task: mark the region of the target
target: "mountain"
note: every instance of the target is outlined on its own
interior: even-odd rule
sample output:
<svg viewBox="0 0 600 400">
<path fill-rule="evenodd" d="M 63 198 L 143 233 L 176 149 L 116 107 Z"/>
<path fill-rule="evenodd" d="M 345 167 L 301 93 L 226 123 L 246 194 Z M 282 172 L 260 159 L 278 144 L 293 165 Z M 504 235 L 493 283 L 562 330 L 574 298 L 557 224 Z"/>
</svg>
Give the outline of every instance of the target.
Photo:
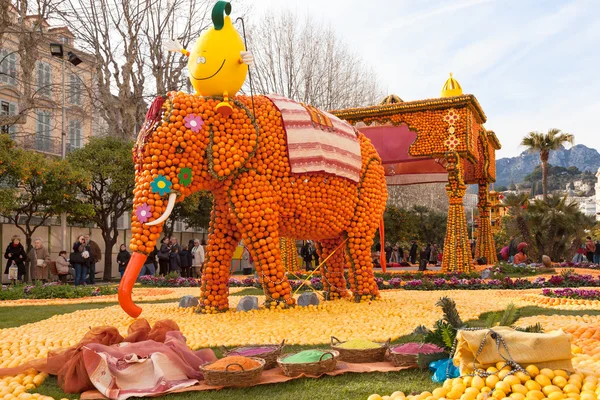
<svg viewBox="0 0 600 400">
<path fill-rule="evenodd" d="M 510 158 L 501 158 L 496 161 L 497 177 L 496 186 L 508 186 L 511 182 L 518 183 L 522 182 L 525 176 L 531 173 L 540 162 L 539 154 L 525 151 L 518 156 Z M 550 152 L 549 162 L 551 165 L 564 167 L 575 166 L 582 171 L 591 171 L 595 173 L 600 167 L 600 153 L 595 149 L 580 144 L 574 146 L 569 149 L 562 148 L 558 150 Z"/>
</svg>

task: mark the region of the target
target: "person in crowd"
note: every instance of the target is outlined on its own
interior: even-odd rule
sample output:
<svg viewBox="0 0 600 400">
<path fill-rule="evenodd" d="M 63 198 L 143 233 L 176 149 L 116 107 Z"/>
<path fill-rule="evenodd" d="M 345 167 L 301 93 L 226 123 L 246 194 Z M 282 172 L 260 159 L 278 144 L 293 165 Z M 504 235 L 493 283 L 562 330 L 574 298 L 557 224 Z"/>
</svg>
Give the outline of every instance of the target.
<svg viewBox="0 0 600 400">
<path fill-rule="evenodd" d="M 427 245 L 425 249 L 426 255 L 426 259 L 429 263 L 431 252 L 431 243 L 427 243 Z"/>
<path fill-rule="evenodd" d="M 205 261 L 205 256 L 204 247 L 198 239 L 194 239 L 194 245 L 191 252 L 192 254 L 192 273 L 193 277 L 197 278 L 201 278 L 202 268 Z"/>
<path fill-rule="evenodd" d="M 79 245 L 82 244 L 87 245 L 84 235 L 79 235 L 75 243 L 73 245 L 73 252 L 74 252 L 78 251 Z"/>
<path fill-rule="evenodd" d="M 317 245 L 315 242 L 311 242 L 311 249 L 315 267 L 316 269 L 319 265 L 319 254 L 317 249 Z"/>
<path fill-rule="evenodd" d="M 426 248 L 422 247 L 420 252 L 419 255 L 419 271 L 425 271 L 427 270 L 427 266 L 428 260 Z"/>
<path fill-rule="evenodd" d="M 594 261 L 595 264 L 600 264 L 600 240 L 596 240 L 595 244 Z"/>
<path fill-rule="evenodd" d="M 142 276 L 148 275 L 153 276 L 155 275 L 156 269 L 156 257 L 158 253 L 158 248 L 155 246 L 152 252 L 149 253 L 143 266 L 138 277 L 138 279 Z"/>
<path fill-rule="evenodd" d="M 391 254 L 389 262 L 392 263 L 399 263 L 399 257 L 398 244 L 396 243 L 392 248 Z"/>
<path fill-rule="evenodd" d="M 169 261 L 170 257 L 171 249 L 169 238 L 165 236 L 162 240 L 160 249 L 159 249 L 158 253 L 159 271 L 159 275 L 163 276 L 169 273 L 169 266 L 170 262 Z"/>
<path fill-rule="evenodd" d="M 435 243 L 432 243 L 430 248 L 429 263 L 429 264 L 433 265 L 437 265 L 438 259 L 438 249 Z"/>
<path fill-rule="evenodd" d="M 74 282 L 75 286 L 86 285 L 86 281 L 85 279 L 87 275 L 90 260 L 88 251 L 86 250 L 86 246 L 84 243 L 80 243 L 76 251 L 70 254 L 69 259 L 75 270 L 75 280 Z"/>
<path fill-rule="evenodd" d="M 86 234 L 84 237 L 90 253 L 91 254 L 90 261 L 89 275 L 87 279 L 87 284 L 95 284 L 96 264 L 100 262 L 102 258 L 102 253 L 100 247 L 96 242 L 92 240 L 90 234 Z"/>
<path fill-rule="evenodd" d="M 310 244 L 310 241 L 306 240 L 300 250 L 300 256 L 302 257 L 304 264 L 305 269 L 308 271 L 312 270 L 312 252 Z"/>
<path fill-rule="evenodd" d="M 183 246 L 181 251 L 179 253 L 181 267 L 181 271 L 182 277 L 186 277 L 187 278 L 191 276 L 190 273 L 191 268 L 192 264 L 192 256 L 191 251 L 188 250 L 188 246 Z"/>
<path fill-rule="evenodd" d="M 55 261 L 57 271 L 59 280 L 63 284 L 67 284 L 67 279 L 69 272 L 69 260 L 67 257 L 67 251 L 61 249 L 58 256 Z"/>
<path fill-rule="evenodd" d="M 169 262 L 170 263 L 169 268 L 169 272 L 175 272 L 181 275 L 182 268 L 181 267 L 181 260 L 179 256 L 180 251 L 178 246 L 173 246 L 171 249 L 170 257 Z"/>
<path fill-rule="evenodd" d="M 172 250 L 175 246 L 178 250 L 179 253 L 181 251 L 181 247 L 178 243 L 178 241 L 176 237 L 175 236 L 171 236 L 170 241 L 171 248 Z"/>
<path fill-rule="evenodd" d="M 596 245 L 595 244 L 592 240 L 590 236 L 589 235 L 586 239 L 585 247 L 587 260 L 591 263 L 595 262 L 594 261 L 594 254 L 596 249 Z"/>
<path fill-rule="evenodd" d="M 11 266 L 15 265 L 18 269 L 17 276 L 17 280 L 22 282 L 25 278 L 26 272 L 26 262 L 28 261 L 28 257 L 18 235 L 12 236 L 11 243 L 7 247 L 3 257 L 8 260 L 7 262 L 4 274 L 9 274 L 9 270 Z"/>
<path fill-rule="evenodd" d="M 518 245 L 518 241 L 516 237 L 514 236 L 510 236 L 510 241 L 508 247 L 508 259 L 509 263 L 512 263 L 515 255 L 516 255 L 518 251 L 517 247 Z"/>
<path fill-rule="evenodd" d="M 522 243 L 518 245 L 518 253 L 514 256 L 513 263 L 514 264 L 518 265 L 519 264 L 525 263 L 527 260 L 527 254 L 526 256 L 527 251 L 527 247 L 528 246 L 523 243 Z"/>
<path fill-rule="evenodd" d="M 577 247 L 575 254 L 572 260 L 572 262 L 577 264 L 583 262 L 583 261 L 585 257 L 585 245 L 581 245 Z"/>
<path fill-rule="evenodd" d="M 390 261 L 392 256 L 393 248 L 390 243 L 391 242 L 385 242 L 384 249 L 386 261 L 388 263 L 392 262 Z"/>
<path fill-rule="evenodd" d="M 128 252 L 125 244 L 121 244 L 120 246 L 120 250 L 117 256 L 117 260 L 119 272 L 122 279 L 130 259 L 132 255 Z"/>
<path fill-rule="evenodd" d="M 397 241 L 396 245 L 398 248 L 398 255 L 399 263 L 403 262 L 404 260 L 404 251 L 400 243 L 398 242 Z"/>
<path fill-rule="evenodd" d="M 192 250 L 195 245 L 195 239 L 190 239 L 188 243 L 188 249 L 191 253 Z"/>
<path fill-rule="evenodd" d="M 417 259 L 418 246 L 415 240 L 412 240 L 410 249 L 409 250 L 409 259 L 411 264 L 415 264 Z"/>
<path fill-rule="evenodd" d="M 38 237 L 34 239 L 33 246 L 28 254 L 29 266 L 26 271 L 27 276 L 26 279 L 28 282 L 37 281 L 41 281 L 45 284 L 48 280 L 48 265 L 51 260 L 48 250 L 42 245 L 42 239 Z"/>
</svg>

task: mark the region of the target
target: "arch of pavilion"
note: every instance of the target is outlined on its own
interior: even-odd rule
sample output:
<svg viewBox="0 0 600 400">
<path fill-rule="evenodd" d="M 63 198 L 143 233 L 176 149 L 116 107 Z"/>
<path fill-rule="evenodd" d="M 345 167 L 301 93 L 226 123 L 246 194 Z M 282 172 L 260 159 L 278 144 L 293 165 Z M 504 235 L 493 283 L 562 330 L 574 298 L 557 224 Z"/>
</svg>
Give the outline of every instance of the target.
<svg viewBox="0 0 600 400">
<path fill-rule="evenodd" d="M 478 208 L 480 219 L 476 244 L 476 258 L 485 257 L 490 264 L 498 262 L 491 228 L 489 187 L 496 180 L 495 151 L 501 148 L 495 133 L 484 128 L 487 118 L 475 96 L 469 94 L 463 95 L 461 87 L 451 74 L 443 87 L 440 98 L 404 102 L 396 96 L 388 96 L 380 105 L 331 111 L 335 115 L 353 125 L 370 139 L 380 154 L 384 165 L 388 185 L 406 185 L 445 182 L 449 203 L 447 231 L 444 246 L 442 271 L 471 271 L 472 264 L 467 225 L 463 202 L 467 184 L 478 184 Z"/>
</svg>

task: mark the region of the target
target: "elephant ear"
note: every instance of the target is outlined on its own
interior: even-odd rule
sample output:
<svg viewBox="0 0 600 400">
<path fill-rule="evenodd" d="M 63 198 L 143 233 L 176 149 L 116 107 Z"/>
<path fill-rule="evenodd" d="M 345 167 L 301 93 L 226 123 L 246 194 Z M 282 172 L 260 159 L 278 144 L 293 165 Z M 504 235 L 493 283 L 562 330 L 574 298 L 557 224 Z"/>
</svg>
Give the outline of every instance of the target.
<svg viewBox="0 0 600 400">
<path fill-rule="evenodd" d="M 244 113 L 246 117 L 240 125 L 246 124 L 246 119 L 250 119 L 249 130 L 242 127 L 237 127 L 240 132 L 232 145 L 229 139 L 231 139 L 230 134 L 213 126 L 209 126 L 209 142 L 207 150 L 208 169 L 213 178 L 222 181 L 230 178 L 243 168 L 247 163 L 256 153 L 259 141 L 259 128 L 253 115 L 250 111 L 243 103 L 238 100 L 232 100 L 235 106 L 234 113 L 242 114 L 241 120 Z M 231 152 L 231 157 L 223 161 L 214 155 L 221 154 Z M 227 121 L 232 127 L 236 128 L 233 118 L 229 117 Z M 231 147 L 226 148 L 227 144 Z"/>
</svg>

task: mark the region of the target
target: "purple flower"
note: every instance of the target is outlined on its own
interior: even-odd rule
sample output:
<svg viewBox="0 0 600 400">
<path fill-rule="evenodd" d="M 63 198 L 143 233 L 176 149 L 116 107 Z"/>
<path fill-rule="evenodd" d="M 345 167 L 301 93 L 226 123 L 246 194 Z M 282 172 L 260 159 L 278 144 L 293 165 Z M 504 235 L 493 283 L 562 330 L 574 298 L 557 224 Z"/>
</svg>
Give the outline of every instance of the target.
<svg viewBox="0 0 600 400">
<path fill-rule="evenodd" d="M 204 124 L 204 122 L 201 116 L 198 116 L 194 114 L 189 114 L 184 118 L 185 124 L 185 126 L 193 132 L 199 132 Z"/>
<path fill-rule="evenodd" d="M 422 280 L 418 279 L 413 279 L 415 280 L 408 281 L 406 284 L 406 286 L 411 287 L 418 287 L 422 285 Z"/>
<path fill-rule="evenodd" d="M 150 207 L 147 203 L 143 203 L 137 207 L 136 211 L 135 211 L 138 221 L 141 223 L 147 222 L 151 213 Z"/>
<path fill-rule="evenodd" d="M 389 281 L 389 283 L 392 287 L 397 288 L 401 286 L 401 278 L 391 278 Z"/>
</svg>

